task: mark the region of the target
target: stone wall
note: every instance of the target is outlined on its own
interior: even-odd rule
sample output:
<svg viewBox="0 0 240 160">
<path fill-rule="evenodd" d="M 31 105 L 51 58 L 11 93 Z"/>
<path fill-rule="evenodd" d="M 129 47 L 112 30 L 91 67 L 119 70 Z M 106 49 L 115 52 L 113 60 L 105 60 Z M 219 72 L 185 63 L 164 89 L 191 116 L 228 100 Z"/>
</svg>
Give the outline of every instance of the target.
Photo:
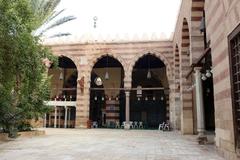
<svg viewBox="0 0 240 160">
<path fill-rule="evenodd" d="M 170 120 L 175 129 L 181 128 L 182 133 L 187 134 L 191 134 L 196 130 L 195 123 L 196 119 L 195 96 L 194 82 L 191 75 L 187 77 L 192 67 L 204 53 L 204 37 L 200 30 L 200 26 L 204 8 L 205 10 L 207 37 L 207 41 L 211 41 L 210 46 L 212 54 L 213 67 L 215 112 L 216 130 L 216 145 L 223 155 L 228 159 L 237 159 L 235 145 L 235 141 L 233 124 L 232 101 L 231 92 L 228 38 L 229 34 L 240 24 L 240 0 L 182 0 L 182 2 L 173 38 L 173 41 L 128 42 L 116 43 L 112 43 L 58 44 L 50 45 L 55 55 L 59 56 L 63 55 L 73 60 L 77 66 L 79 79 L 84 78 L 84 90 L 81 92 L 79 85 L 77 93 L 77 127 L 86 127 L 89 116 L 89 98 L 90 78 L 92 69 L 97 60 L 103 56 L 108 55 L 113 57 L 119 61 L 122 65 L 124 70 L 124 88 L 131 88 L 132 76 L 132 70 L 134 65 L 138 59 L 148 53 L 152 54 L 161 59 L 166 66 L 166 70 L 167 74 L 170 91 L 169 96 L 170 116 Z"/>
<path fill-rule="evenodd" d="M 117 60 L 122 64 L 124 71 L 124 88 L 131 88 L 132 76 L 132 70 L 134 66 L 138 59 L 149 53 L 157 57 L 165 64 L 166 68 L 166 72 L 170 90 L 170 97 L 173 96 L 174 89 L 173 80 L 173 49 L 171 41 L 152 41 L 148 42 L 133 42 L 111 43 L 96 43 L 88 44 L 90 43 L 82 44 L 73 44 L 75 43 L 67 44 L 59 44 L 49 45 L 55 55 L 60 56 L 65 56 L 69 58 L 74 62 L 77 67 L 78 71 L 78 79 L 84 78 L 84 87 L 83 92 L 80 88 L 80 86 L 77 86 L 77 95 L 76 128 L 87 128 L 87 122 L 89 119 L 90 92 L 89 89 L 90 88 L 91 72 L 95 63 L 102 57 L 107 55 L 111 56 Z M 169 105 L 172 111 L 171 107 L 175 107 L 170 100 Z"/>
<path fill-rule="evenodd" d="M 180 91 L 179 90 L 178 85 L 182 89 L 193 86 L 194 82 L 189 80 L 184 79 L 186 75 L 191 69 L 191 65 L 196 63 L 196 61 L 204 54 L 204 38 L 200 31 L 200 25 L 203 14 L 203 10 L 205 9 L 207 37 L 207 42 L 210 42 L 210 46 L 212 54 L 213 69 L 214 89 L 215 115 L 216 131 L 216 145 L 223 155 L 228 159 L 237 159 L 235 145 L 235 141 L 233 123 L 232 101 L 231 92 L 230 74 L 228 36 L 240 23 L 240 0 L 183 0 L 178 17 L 173 39 L 174 53 L 174 64 L 175 94 L 176 96 L 180 92 L 181 104 L 181 108 L 184 108 L 184 92 Z M 194 104 L 195 98 L 192 99 L 193 113 L 196 109 Z M 196 121 L 196 116 L 193 114 L 193 122 Z M 189 52 L 189 57 L 185 57 L 186 52 Z M 177 98 L 176 98 L 174 103 L 178 103 Z M 187 82 L 188 84 L 181 83 L 183 81 Z M 180 70 L 180 75 L 176 72 Z M 184 113 L 183 109 L 181 113 Z"/>
<path fill-rule="evenodd" d="M 175 110 L 175 115 L 181 115 L 181 119 L 176 119 L 176 121 L 181 122 L 181 127 L 182 133 L 187 134 L 194 134 L 194 121 L 195 117 L 194 112 L 194 104 L 193 93 L 192 89 L 193 83 L 191 76 L 187 78 L 187 75 L 191 69 L 191 65 L 202 55 L 199 53 L 203 53 L 204 48 L 203 44 L 203 35 L 201 35 L 199 30 L 197 30 L 197 26 L 200 25 L 200 21 L 198 17 L 199 13 L 201 17 L 200 11 L 203 7 L 203 0 L 183 0 L 181 6 L 173 38 L 174 56 L 174 83 L 175 81 L 174 88 L 175 89 L 174 96 L 175 97 L 174 102 L 175 106 L 179 106 L 180 110 Z"/>
<path fill-rule="evenodd" d="M 230 74 L 228 37 L 231 32 L 240 24 L 240 0 L 206 0 L 205 4 L 207 32 L 208 38 L 211 42 L 213 66 L 214 89 L 215 103 L 215 110 L 216 132 L 216 145 L 222 152 L 227 159 L 237 159 L 236 154 L 234 138 L 233 120 L 232 103 L 231 91 Z"/>
</svg>

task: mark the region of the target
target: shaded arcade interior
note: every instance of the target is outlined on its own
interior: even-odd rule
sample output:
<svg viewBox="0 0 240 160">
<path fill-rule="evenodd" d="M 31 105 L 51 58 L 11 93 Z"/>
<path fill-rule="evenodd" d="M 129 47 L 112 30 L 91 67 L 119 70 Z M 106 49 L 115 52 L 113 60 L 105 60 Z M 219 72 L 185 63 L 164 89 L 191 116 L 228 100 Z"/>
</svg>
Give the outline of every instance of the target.
<svg viewBox="0 0 240 160">
<path fill-rule="evenodd" d="M 163 62 L 158 58 L 151 54 L 147 54 L 138 60 L 134 66 L 132 73 L 132 88 L 130 91 L 130 103 L 129 118 L 130 122 L 142 122 L 145 129 L 146 128 L 158 129 L 159 123 L 166 122 L 169 120 L 169 98 L 168 81 L 166 73 L 166 68 Z M 90 113 L 90 122 L 98 122 L 98 127 L 108 127 L 113 128 L 126 122 L 126 90 L 124 87 L 124 72 L 123 67 L 120 62 L 113 57 L 107 55 L 98 59 L 91 72 Z"/>
<path fill-rule="evenodd" d="M 114 127 L 115 123 L 119 123 L 124 120 L 124 112 L 125 103 L 124 92 L 119 89 L 124 87 L 123 84 L 124 72 L 123 67 L 119 61 L 114 58 L 107 55 L 102 57 L 97 61 L 92 70 L 91 75 L 91 80 L 90 103 L 90 121 L 94 121 L 98 123 L 98 127 Z"/>
<path fill-rule="evenodd" d="M 204 115 L 205 127 L 206 131 L 211 131 L 209 132 L 215 131 L 215 113 L 214 100 L 213 102 L 214 96 L 213 80 L 212 67 L 212 60 L 211 51 L 212 50 L 208 49 L 204 57 L 201 61 L 202 69 L 201 71 L 202 75 L 201 77 L 202 81 L 202 87 L 203 91 L 202 96 L 203 94 Z"/>
<path fill-rule="evenodd" d="M 168 80 L 166 74 L 166 68 L 163 62 L 158 58 L 151 54 L 147 54 L 139 59 L 135 64 L 132 74 L 132 87 L 138 89 L 131 92 L 130 103 L 130 121 L 143 121 L 145 128 L 157 128 L 160 123 L 166 122 L 169 120 L 168 113 L 168 106 L 167 108 L 169 96 L 168 89 Z"/>
<path fill-rule="evenodd" d="M 78 74 L 77 69 L 73 61 L 70 59 L 64 56 L 60 56 L 58 59 L 58 67 L 53 66 L 49 69 L 48 74 L 51 78 L 51 91 L 50 96 L 51 100 L 48 105 L 52 108 L 52 112 L 48 113 L 46 116 L 46 127 L 65 128 L 75 128 L 76 110 L 77 86 L 77 78 Z"/>
</svg>

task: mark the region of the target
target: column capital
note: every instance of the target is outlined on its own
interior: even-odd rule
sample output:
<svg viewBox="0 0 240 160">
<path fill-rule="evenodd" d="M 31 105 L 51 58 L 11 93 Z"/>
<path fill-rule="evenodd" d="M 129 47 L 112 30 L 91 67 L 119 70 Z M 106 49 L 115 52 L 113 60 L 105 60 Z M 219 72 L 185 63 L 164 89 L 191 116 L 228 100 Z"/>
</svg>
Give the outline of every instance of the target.
<svg viewBox="0 0 240 160">
<path fill-rule="evenodd" d="M 130 97 L 128 96 L 130 96 L 130 91 L 128 90 L 125 91 L 126 96 Z"/>
</svg>

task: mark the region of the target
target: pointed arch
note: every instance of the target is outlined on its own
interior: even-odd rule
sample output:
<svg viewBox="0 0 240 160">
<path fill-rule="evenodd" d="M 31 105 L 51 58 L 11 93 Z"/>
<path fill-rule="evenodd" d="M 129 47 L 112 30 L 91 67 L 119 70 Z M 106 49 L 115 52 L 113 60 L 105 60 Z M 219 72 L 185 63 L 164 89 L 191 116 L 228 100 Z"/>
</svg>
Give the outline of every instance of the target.
<svg viewBox="0 0 240 160">
<path fill-rule="evenodd" d="M 67 64 L 68 66 L 72 68 L 76 68 L 77 70 L 77 66 L 76 63 L 71 59 L 73 58 L 69 58 L 71 57 L 61 55 L 61 56 L 58 57 L 59 61 L 57 62 L 59 62 L 59 66 L 62 65 Z"/>
<path fill-rule="evenodd" d="M 119 56 L 113 55 L 115 54 L 107 53 L 107 54 L 103 54 L 96 56 L 93 57 L 90 61 L 90 65 L 89 65 L 91 70 L 92 70 L 95 64 L 101 59 L 108 56 L 114 59 L 120 63 L 123 69 L 124 73 L 124 77 L 125 77 L 125 73 L 126 69 L 125 70 L 126 64 L 124 60 L 124 59 Z"/>
<path fill-rule="evenodd" d="M 133 57 L 132 62 L 129 66 L 130 70 L 130 73 L 132 73 L 132 71 L 136 62 L 141 58 L 147 55 L 148 54 L 149 54 L 157 58 L 162 61 L 165 64 L 166 68 L 167 76 L 169 83 L 172 80 L 173 76 L 171 64 L 169 61 L 163 54 L 156 51 L 150 50 L 152 51 L 144 51 L 139 54 L 137 54 L 137 55 Z"/>
<path fill-rule="evenodd" d="M 138 56 L 136 60 L 135 58 L 132 64 L 132 88 L 154 88 L 147 90 L 143 90 L 140 97 L 133 91 L 131 95 L 132 102 L 131 100 L 132 116 L 135 112 L 138 113 L 132 120 L 136 119 L 141 116 L 141 112 L 145 112 L 148 114 L 147 122 L 151 127 L 155 127 L 160 123 L 170 120 L 170 111 L 169 113 L 170 107 L 169 96 L 171 92 L 170 90 L 169 79 L 167 76 L 167 67 L 170 67 L 168 62 L 163 55 L 159 56 L 160 55 L 150 52 L 145 53 Z M 151 104 L 152 106 L 152 110 L 148 103 L 151 98 L 153 100 Z M 158 90 L 155 90 L 156 88 L 163 88 Z M 142 121 L 144 119 L 137 119 Z M 148 108 L 146 110 L 142 108 Z M 153 109 L 155 112 L 154 114 Z M 170 74 L 168 70 L 169 75 Z M 141 110 L 142 109 L 142 111 L 138 111 Z"/>
<path fill-rule="evenodd" d="M 60 58 L 66 58 L 67 61 L 69 61 L 69 63 L 72 63 L 72 66 L 73 64 L 76 69 L 78 68 L 78 62 L 77 62 L 75 57 L 63 54 L 62 54 L 58 56 L 60 60 Z"/>
</svg>

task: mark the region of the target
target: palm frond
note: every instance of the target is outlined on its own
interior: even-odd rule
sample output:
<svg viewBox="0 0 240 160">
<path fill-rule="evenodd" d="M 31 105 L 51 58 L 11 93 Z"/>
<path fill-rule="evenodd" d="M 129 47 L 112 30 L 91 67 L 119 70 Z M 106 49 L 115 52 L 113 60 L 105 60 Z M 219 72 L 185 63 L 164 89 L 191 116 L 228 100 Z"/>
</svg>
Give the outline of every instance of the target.
<svg viewBox="0 0 240 160">
<path fill-rule="evenodd" d="M 53 28 L 63 24 L 69 21 L 76 19 L 76 17 L 72 16 L 66 16 L 57 20 L 54 22 L 53 22 L 58 16 L 66 10 L 64 9 L 57 11 L 55 10 L 61 0 L 30 0 L 30 1 L 32 8 L 33 11 L 38 21 L 36 25 L 35 30 L 33 33 L 37 33 L 37 36 L 41 36 L 47 31 Z M 61 34 L 57 34 L 58 38 Z M 62 33 L 63 36 L 65 36 L 65 33 Z M 51 24 L 52 21 L 53 23 Z M 55 36 L 57 35 L 52 35 Z"/>
<path fill-rule="evenodd" d="M 66 36 L 73 35 L 70 33 L 59 33 L 55 34 L 49 37 L 49 38 L 53 38 Z"/>
<path fill-rule="evenodd" d="M 38 20 L 37 28 L 45 23 L 48 18 L 52 15 L 52 13 L 57 6 L 60 2 L 62 0 L 31 0 L 30 2 L 32 6 L 33 11 Z"/>
<path fill-rule="evenodd" d="M 76 19 L 76 17 L 72 16 L 65 16 L 67 17 L 60 18 L 60 19 L 56 21 L 52 24 L 40 32 L 40 36 L 41 35 L 47 31 L 53 28 L 63 24 L 69 21 Z"/>
<path fill-rule="evenodd" d="M 48 1 L 45 0 L 45 2 L 43 6 L 40 6 L 43 10 L 45 13 L 47 19 L 49 16 L 54 10 L 60 2 L 60 0 L 46 0 Z"/>
<path fill-rule="evenodd" d="M 66 10 L 64 9 L 61 10 L 56 12 L 57 11 L 53 11 L 49 17 L 50 18 L 46 19 L 46 22 L 45 20 L 44 24 L 48 23 L 54 19 L 58 16 L 64 11 Z"/>
</svg>

